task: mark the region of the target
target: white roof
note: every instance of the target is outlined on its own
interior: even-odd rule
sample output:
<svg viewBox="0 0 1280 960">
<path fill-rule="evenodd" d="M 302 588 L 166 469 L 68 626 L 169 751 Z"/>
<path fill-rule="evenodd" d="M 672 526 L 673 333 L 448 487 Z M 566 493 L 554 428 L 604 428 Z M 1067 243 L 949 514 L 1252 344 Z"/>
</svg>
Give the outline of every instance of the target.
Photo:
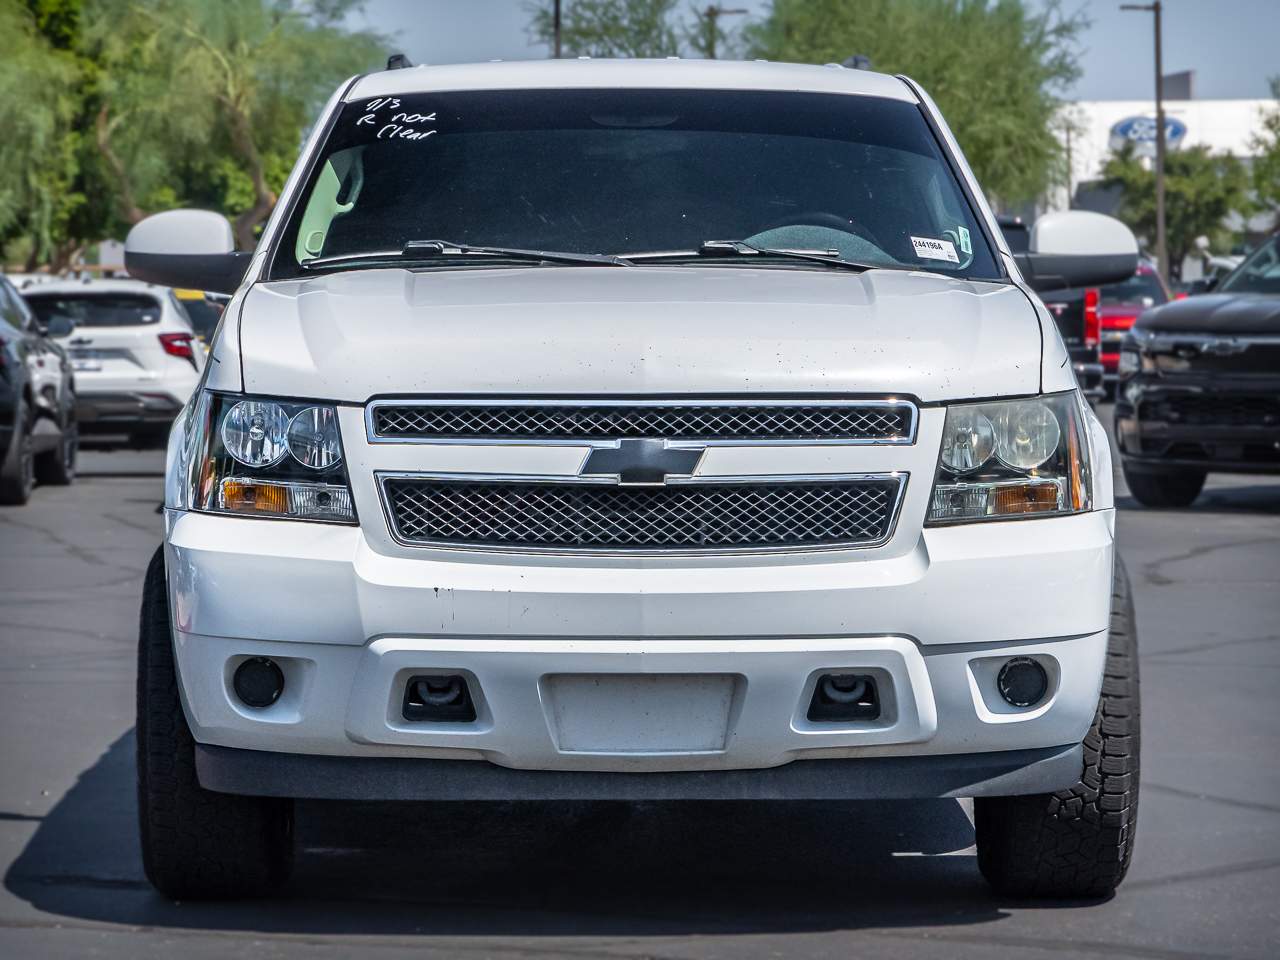
<svg viewBox="0 0 1280 960">
<path fill-rule="evenodd" d="M 665 59 L 628 59 L 610 60 L 581 58 L 501 62 L 418 67 L 380 72 L 361 77 L 345 97 L 348 102 L 373 97 L 435 91 L 576 88 L 636 88 L 717 89 L 820 92 L 867 95 L 916 103 L 916 98 L 904 82 L 889 75 L 840 67 L 740 61 Z"/>
<path fill-rule="evenodd" d="M 116 279 L 112 278 L 102 279 L 64 279 L 60 278 L 26 288 L 23 292 L 42 295 L 64 293 L 148 293 L 158 296 L 163 294 L 168 288 L 132 279 Z"/>
</svg>

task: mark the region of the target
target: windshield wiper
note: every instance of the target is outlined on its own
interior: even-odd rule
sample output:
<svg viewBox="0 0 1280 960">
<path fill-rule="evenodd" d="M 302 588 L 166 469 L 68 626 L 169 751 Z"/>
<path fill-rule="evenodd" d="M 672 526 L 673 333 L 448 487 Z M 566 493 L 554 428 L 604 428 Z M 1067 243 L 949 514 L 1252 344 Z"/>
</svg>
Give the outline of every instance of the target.
<svg viewBox="0 0 1280 960">
<path fill-rule="evenodd" d="M 400 250 L 370 251 L 313 258 L 302 261 L 299 267 L 310 270 L 385 263 L 390 264 L 444 259 L 473 257 L 547 263 L 601 266 L 631 266 L 632 264 L 622 257 L 611 255 L 469 245 L 440 240 L 408 241 Z"/>
<path fill-rule="evenodd" d="M 863 263 L 841 258 L 837 251 L 805 250 L 761 247 L 739 240 L 709 240 L 703 242 L 696 251 L 672 251 L 626 254 L 626 258 L 632 262 L 688 259 L 693 256 L 711 258 L 758 257 L 796 260 L 823 264 L 834 268 L 855 270 L 859 272 L 872 269 L 878 269 L 880 265 Z"/>
</svg>

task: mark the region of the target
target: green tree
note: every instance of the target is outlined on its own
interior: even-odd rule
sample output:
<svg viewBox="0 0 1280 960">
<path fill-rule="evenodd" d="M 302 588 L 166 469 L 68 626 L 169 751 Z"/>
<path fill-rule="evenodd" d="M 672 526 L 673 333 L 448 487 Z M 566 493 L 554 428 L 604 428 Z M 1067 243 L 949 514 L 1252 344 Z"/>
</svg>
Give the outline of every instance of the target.
<svg viewBox="0 0 1280 960">
<path fill-rule="evenodd" d="M 855 53 L 868 56 L 877 71 L 910 75 L 928 90 L 947 119 L 983 187 L 999 204 L 1032 200 L 1062 178 L 1062 149 L 1052 127 L 1060 92 L 1079 76 L 1075 43 L 1085 22 L 1080 15 L 1066 15 L 1054 0 L 1035 7 L 1023 0 L 780 0 L 774 0 L 765 19 L 744 29 L 750 56 L 809 63 L 841 62 Z"/>
<path fill-rule="evenodd" d="M 386 53 L 382 38 L 370 32 L 352 32 L 343 23 L 359 0 L 0 0 L 0 169 L 0 248 L 29 252 L 28 261 L 62 267 L 90 242 L 121 233 L 149 212 L 178 205 L 201 205 L 232 216 L 240 245 L 251 248 L 258 228 L 269 214 L 318 107 L 345 77 L 376 65 Z"/>
<path fill-rule="evenodd" d="M 562 12 L 562 53 L 567 56 L 613 57 L 661 57 L 677 55 L 680 51 L 680 29 L 672 17 L 678 0 L 565 0 Z M 551 44 L 554 36 L 554 18 L 552 0 L 539 0 L 525 5 L 531 16 L 530 33 L 538 41 Z"/>
<path fill-rule="evenodd" d="M 0 0 L 0 130 L 5 131 L 0 138 L 0 247 L 19 237 L 26 238 L 30 263 L 51 258 L 72 205 L 70 186 L 75 174 L 74 150 L 69 138 L 75 120 L 77 68 L 73 58 L 55 48 L 41 33 L 36 17 L 26 4 L 13 0 Z"/>
<path fill-rule="evenodd" d="M 1219 247 L 1228 246 L 1231 238 L 1224 222 L 1231 213 L 1250 213 L 1249 176 L 1243 164 L 1231 154 L 1213 154 L 1204 145 L 1168 152 L 1165 165 L 1166 229 L 1170 274 L 1178 279 L 1183 260 L 1194 252 L 1196 239 L 1203 235 Z M 1133 153 L 1132 146 L 1127 145 L 1109 159 L 1103 169 L 1103 185 L 1121 190 L 1122 196 L 1119 216 L 1141 238 L 1148 242 L 1154 241 L 1156 217 L 1154 172 Z"/>
<path fill-rule="evenodd" d="M 1261 131 L 1253 137 L 1250 145 L 1254 153 L 1252 169 L 1253 187 L 1257 201 L 1260 207 L 1280 220 L 1280 102 L 1264 111 L 1261 120 Z M 1271 78 L 1270 83 L 1273 98 L 1280 101 L 1280 76 Z"/>
<path fill-rule="evenodd" d="M 373 33 L 348 31 L 341 21 L 358 4 L 352 0 L 221 0 L 216 5 L 197 0 L 95 0 L 94 43 L 107 69 L 99 127 L 101 152 L 120 180 L 122 213 L 134 220 L 146 194 L 178 197 L 223 188 L 219 208 L 231 215 L 239 245 L 252 248 L 258 228 L 272 210 L 299 143 L 318 106 L 343 78 L 376 65 L 385 54 L 384 39 Z M 185 175 L 186 183 L 165 176 L 165 170 Z"/>
</svg>

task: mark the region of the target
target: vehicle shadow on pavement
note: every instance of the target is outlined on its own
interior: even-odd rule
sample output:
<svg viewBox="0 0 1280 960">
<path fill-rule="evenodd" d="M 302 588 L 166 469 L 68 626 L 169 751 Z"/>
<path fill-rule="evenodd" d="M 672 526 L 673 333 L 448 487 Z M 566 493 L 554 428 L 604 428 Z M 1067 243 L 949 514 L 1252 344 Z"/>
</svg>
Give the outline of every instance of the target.
<svg viewBox="0 0 1280 960">
<path fill-rule="evenodd" d="M 161 927 L 282 933 L 424 936 L 657 936 L 696 933 L 720 934 L 978 923 L 1006 915 L 979 877 L 971 851 L 973 828 L 959 801 L 868 802 L 837 805 L 794 802 L 751 805 L 728 803 L 497 803 L 432 805 L 401 803 L 300 802 L 297 812 L 298 859 L 293 878 L 277 899 L 234 903 L 174 904 L 158 896 L 145 881 L 137 848 L 133 745 L 131 730 L 87 770 L 44 819 L 5 877 L 5 888 L 47 914 L 95 921 Z"/>
<path fill-rule="evenodd" d="M 1143 506 L 1134 498 L 1120 489 L 1116 490 L 1116 505 L 1119 509 L 1158 514 L 1164 513 L 1193 514 L 1247 514 L 1280 515 L 1280 485 L 1273 482 L 1261 482 L 1244 485 L 1218 486 L 1209 485 L 1190 507 L 1171 508 L 1163 509 Z"/>
</svg>

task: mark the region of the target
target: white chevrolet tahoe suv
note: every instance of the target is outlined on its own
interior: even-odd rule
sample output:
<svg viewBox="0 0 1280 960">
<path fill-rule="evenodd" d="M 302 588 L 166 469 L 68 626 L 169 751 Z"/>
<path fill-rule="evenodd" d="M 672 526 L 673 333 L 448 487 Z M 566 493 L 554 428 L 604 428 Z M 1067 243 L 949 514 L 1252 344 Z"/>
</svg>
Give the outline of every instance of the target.
<svg viewBox="0 0 1280 960">
<path fill-rule="evenodd" d="M 670 61 L 556 61 L 387 70 L 348 81 L 324 109 L 254 253 L 236 252 L 226 220 L 204 211 L 163 212 L 133 227 L 125 256 L 138 279 L 233 294 L 199 388 L 175 423 L 168 450 L 164 543 L 146 575 L 139 654 L 137 739 L 142 844 L 147 875 L 164 894 L 183 898 L 260 893 L 289 872 L 293 799 L 807 799 L 973 797 L 978 867 L 1004 894 L 1105 896 L 1122 880 L 1132 852 L 1138 785 L 1138 666 L 1127 583 L 1115 559 L 1112 472 L 1106 434 L 1082 398 L 1055 324 L 1033 290 L 1116 281 L 1136 269 L 1134 236 L 1105 216 L 1070 212 L 1041 218 L 1027 253 L 1012 256 L 953 137 L 929 97 L 910 79 L 831 67 Z"/>
</svg>

